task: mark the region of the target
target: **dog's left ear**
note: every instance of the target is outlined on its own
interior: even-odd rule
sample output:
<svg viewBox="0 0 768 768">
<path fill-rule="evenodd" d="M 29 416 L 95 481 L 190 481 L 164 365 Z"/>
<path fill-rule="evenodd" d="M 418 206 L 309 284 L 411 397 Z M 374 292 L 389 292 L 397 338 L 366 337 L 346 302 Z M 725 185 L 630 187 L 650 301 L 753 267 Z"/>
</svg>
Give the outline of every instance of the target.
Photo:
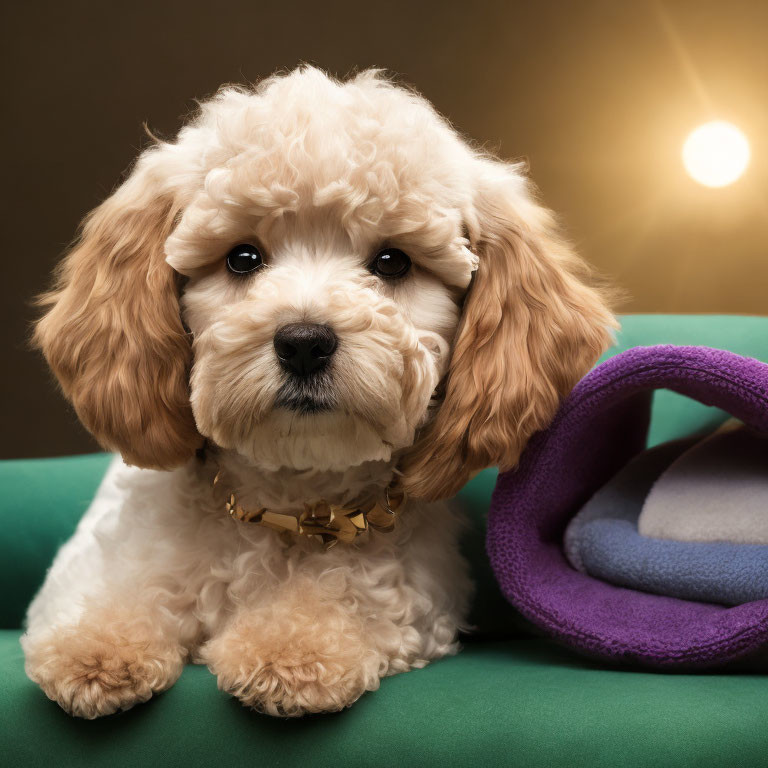
<svg viewBox="0 0 768 768">
<path fill-rule="evenodd" d="M 413 496 L 431 500 L 453 496 L 475 472 L 496 465 L 503 471 L 513 468 L 531 435 L 549 425 L 561 400 L 594 363 L 611 341 L 616 322 L 600 291 L 588 284 L 589 269 L 557 235 L 552 214 L 534 202 L 519 166 L 478 159 L 479 176 L 474 211 L 467 223 L 480 261 L 464 308 L 445 385 L 445 397 L 433 420 L 425 426 L 411 452 L 401 462 L 404 486 Z"/>
</svg>

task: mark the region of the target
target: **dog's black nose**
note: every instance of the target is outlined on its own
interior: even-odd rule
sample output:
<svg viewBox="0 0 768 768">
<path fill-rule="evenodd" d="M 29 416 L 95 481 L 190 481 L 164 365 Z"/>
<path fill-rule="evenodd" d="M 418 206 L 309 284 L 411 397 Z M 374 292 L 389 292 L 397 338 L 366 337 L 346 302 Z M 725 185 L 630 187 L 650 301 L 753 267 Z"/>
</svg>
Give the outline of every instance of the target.
<svg viewBox="0 0 768 768">
<path fill-rule="evenodd" d="M 274 337 L 274 345 L 277 356 L 283 367 L 290 372 L 299 376 L 306 376 L 323 368 L 327 363 L 337 347 L 338 340 L 335 334 L 328 326 L 316 324 L 294 323 L 279 328 Z"/>
</svg>

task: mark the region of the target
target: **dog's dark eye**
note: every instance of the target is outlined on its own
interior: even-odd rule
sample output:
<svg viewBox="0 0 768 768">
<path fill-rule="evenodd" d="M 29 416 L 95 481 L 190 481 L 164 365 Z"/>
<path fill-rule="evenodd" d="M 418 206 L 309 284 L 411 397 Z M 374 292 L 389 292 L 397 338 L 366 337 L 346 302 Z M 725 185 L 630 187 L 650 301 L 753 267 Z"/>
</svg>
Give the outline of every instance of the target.
<svg viewBox="0 0 768 768">
<path fill-rule="evenodd" d="M 411 266 L 411 261 L 407 254 L 401 250 L 394 248 L 388 248 L 379 252 L 372 261 L 369 266 L 369 270 L 375 274 L 385 278 L 398 278 L 404 276 L 409 270 Z"/>
<path fill-rule="evenodd" d="M 238 275 L 245 275 L 253 272 L 263 265 L 263 261 L 261 253 L 255 246 L 248 244 L 241 244 L 234 247 L 227 255 L 226 261 L 229 271 Z"/>
</svg>

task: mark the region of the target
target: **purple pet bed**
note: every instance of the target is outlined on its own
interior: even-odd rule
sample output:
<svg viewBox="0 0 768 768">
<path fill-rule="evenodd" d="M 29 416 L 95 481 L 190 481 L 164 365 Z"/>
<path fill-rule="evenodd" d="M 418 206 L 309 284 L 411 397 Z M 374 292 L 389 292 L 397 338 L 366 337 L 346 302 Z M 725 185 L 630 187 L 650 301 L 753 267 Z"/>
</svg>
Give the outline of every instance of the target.
<svg viewBox="0 0 768 768">
<path fill-rule="evenodd" d="M 569 521 L 599 488 L 645 447 L 654 389 L 669 389 L 728 412 L 756 430 L 768 432 L 768 364 L 724 351 L 701 347 L 658 346 L 634 348 L 603 363 L 584 378 L 565 401 L 550 428 L 532 438 L 517 470 L 500 475 L 489 512 L 487 545 L 492 565 L 504 595 L 525 617 L 556 638 L 589 655 L 612 660 L 669 668 L 704 668 L 743 658 L 768 645 L 768 599 L 729 607 L 659 596 L 615 586 L 573 570 L 563 554 L 563 533 Z"/>
</svg>

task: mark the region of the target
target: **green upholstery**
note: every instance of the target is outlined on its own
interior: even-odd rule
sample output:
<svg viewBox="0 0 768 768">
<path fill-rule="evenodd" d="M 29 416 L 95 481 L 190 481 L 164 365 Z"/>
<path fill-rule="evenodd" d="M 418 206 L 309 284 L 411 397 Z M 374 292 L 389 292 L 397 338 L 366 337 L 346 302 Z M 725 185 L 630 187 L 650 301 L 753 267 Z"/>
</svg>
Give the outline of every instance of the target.
<svg viewBox="0 0 768 768">
<path fill-rule="evenodd" d="M 422 669 L 384 680 L 379 691 L 365 696 L 351 709 L 339 714 L 284 722 L 250 712 L 216 689 L 216 681 L 205 668 L 188 667 L 173 689 L 129 712 L 96 721 L 76 721 L 63 713 L 26 679 L 18 640 L 24 608 L 41 582 L 57 547 L 69 536 L 96 489 L 110 457 L 102 455 L 0 462 L 0 684 L 0 765 L 15 766 L 108 765 L 112 768 L 141 765 L 184 766 L 233 765 L 279 766 L 541 766 L 571 768 L 578 766 L 765 766 L 768 762 L 768 678 L 758 674 L 665 674 L 613 668 L 581 658 L 542 639 L 531 637 L 500 595 L 483 553 L 483 522 L 496 475 L 483 472 L 461 492 L 461 502 L 471 510 L 474 526 L 464 542 L 479 585 L 472 618 L 477 628 L 457 657 L 442 660 Z M 662 343 L 714 345 L 768 361 L 768 319 L 736 317 L 628 316 L 614 352 L 633 346 Z M 723 418 L 719 412 L 662 391 L 655 398 L 651 443 L 710 428 Z"/>
<path fill-rule="evenodd" d="M 90 502 L 111 459 L 109 454 L 90 455 L 50 459 L 0 461 L 0 583 L 3 589 L 0 598 L 0 628 L 17 628 L 21 625 L 27 606 L 41 584 L 46 571 L 59 547 L 70 537 L 78 521 Z"/>
<path fill-rule="evenodd" d="M 365 696 L 346 712 L 295 720 L 277 720 L 251 712 L 217 689 L 214 677 L 203 667 L 189 667 L 174 687 L 157 698 L 126 713 L 95 721 L 74 720 L 62 712 L 24 677 L 16 632 L 0 631 L 0 754 L 6 766 L 159 766 L 170 768 L 262 766 L 423 768 L 427 766 L 517 766 L 613 768 L 668 766 L 698 768 L 765 766 L 768 753 L 768 680 L 758 675 L 668 675 L 610 670 L 580 659 L 541 640 L 523 639 L 468 644 L 458 657 L 438 661 L 426 668 L 384 680 L 379 691 Z"/>
</svg>

